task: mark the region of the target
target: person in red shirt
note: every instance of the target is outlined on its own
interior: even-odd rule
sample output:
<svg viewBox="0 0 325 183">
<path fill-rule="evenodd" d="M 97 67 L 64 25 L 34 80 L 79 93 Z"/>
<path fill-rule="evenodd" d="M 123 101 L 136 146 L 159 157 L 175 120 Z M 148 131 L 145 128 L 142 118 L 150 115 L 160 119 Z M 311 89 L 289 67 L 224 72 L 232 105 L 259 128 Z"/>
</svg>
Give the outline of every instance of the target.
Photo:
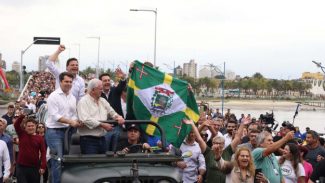
<svg viewBox="0 0 325 183">
<path fill-rule="evenodd" d="M 40 176 L 45 172 L 46 166 L 46 148 L 44 138 L 41 136 L 36 134 L 36 127 L 37 123 L 34 119 L 23 116 L 25 115 L 20 115 L 14 125 L 16 131 L 20 142 L 19 145 L 19 151 L 17 163 L 17 181 L 20 183 L 33 183 L 40 182 Z"/>
</svg>

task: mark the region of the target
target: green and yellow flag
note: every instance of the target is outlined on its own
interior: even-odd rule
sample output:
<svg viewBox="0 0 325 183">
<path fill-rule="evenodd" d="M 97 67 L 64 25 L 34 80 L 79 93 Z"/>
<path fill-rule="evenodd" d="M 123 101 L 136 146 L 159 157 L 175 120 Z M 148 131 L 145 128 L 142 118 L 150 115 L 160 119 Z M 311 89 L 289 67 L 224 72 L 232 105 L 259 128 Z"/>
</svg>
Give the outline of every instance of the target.
<svg viewBox="0 0 325 183">
<path fill-rule="evenodd" d="M 173 144 L 174 146 L 179 147 L 188 133 L 190 132 L 191 128 L 181 122 L 186 117 L 191 119 L 196 122 L 199 120 L 199 113 L 195 98 L 193 93 L 187 82 L 173 77 L 156 69 L 146 65 L 138 61 L 134 61 L 134 64 L 128 84 L 127 105 L 127 111 L 128 115 L 134 115 L 137 120 L 150 120 L 159 124 L 164 130 L 166 134 L 167 141 Z M 159 131 L 152 125 L 141 126 L 148 135 L 155 135 L 160 136 Z"/>
</svg>

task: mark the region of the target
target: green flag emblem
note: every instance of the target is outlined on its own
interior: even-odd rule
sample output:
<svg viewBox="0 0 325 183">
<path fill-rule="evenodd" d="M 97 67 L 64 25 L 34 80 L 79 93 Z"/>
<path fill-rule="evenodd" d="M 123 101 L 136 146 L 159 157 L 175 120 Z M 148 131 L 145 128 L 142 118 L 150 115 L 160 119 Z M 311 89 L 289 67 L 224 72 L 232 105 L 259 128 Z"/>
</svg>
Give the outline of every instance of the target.
<svg viewBox="0 0 325 183">
<path fill-rule="evenodd" d="M 197 123 L 199 116 L 198 108 L 193 93 L 189 87 L 188 82 L 180 80 L 144 64 L 138 61 L 134 61 L 134 63 L 128 84 L 127 105 L 127 113 L 134 115 L 136 119 L 146 120 L 150 120 L 159 124 L 165 131 L 168 142 L 171 142 L 174 146 L 179 147 L 188 133 L 191 131 L 190 127 L 182 123 L 182 119 L 186 117 L 191 119 Z M 148 135 L 160 135 L 154 126 L 150 125 L 141 126 Z"/>
</svg>

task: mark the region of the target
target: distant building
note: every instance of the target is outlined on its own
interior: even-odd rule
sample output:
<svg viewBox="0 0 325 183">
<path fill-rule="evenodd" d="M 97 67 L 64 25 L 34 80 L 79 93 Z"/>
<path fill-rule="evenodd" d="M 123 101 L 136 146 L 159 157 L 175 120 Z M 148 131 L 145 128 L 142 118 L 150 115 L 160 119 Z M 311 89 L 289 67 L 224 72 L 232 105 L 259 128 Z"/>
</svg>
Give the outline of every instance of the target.
<svg viewBox="0 0 325 183">
<path fill-rule="evenodd" d="M 50 57 L 47 55 L 43 56 L 40 56 L 38 62 L 38 71 L 45 71 L 47 69 L 46 64 L 46 60 Z"/>
<path fill-rule="evenodd" d="M 175 68 L 175 72 L 176 76 L 182 76 L 183 75 L 183 71 L 181 67 L 182 66 L 178 66 Z"/>
<path fill-rule="evenodd" d="M 305 82 L 311 84 L 312 88 L 308 91 L 315 95 L 325 95 L 325 90 L 324 75 L 322 73 L 318 72 L 316 73 L 304 72 L 302 75 L 301 79 Z"/>
<path fill-rule="evenodd" d="M 235 80 L 236 79 L 236 75 L 235 72 L 231 71 L 226 71 L 226 75 L 225 73 L 226 76 L 225 76 L 227 80 Z"/>
<path fill-rule="evenodd" d="M 183 75 L 189 76 L 195 78 L 197 78 L 197 62 L 196 64 L 193 58 L 189 63 L 184 63 L 183 66 Z"/>
<path fill-rule="evenodd" d="M 19 63 L 16 61 L 15 60 L 12 64 L 12 70 L 16 71 L 16 72 L 20 73 L 20 63 Z"/>
<path fill-rule="evenodd" d="M 302 74 L 301 80 L 302 79 L 313 79 L 320 80 L 324 80 L 324 74 L 323 74 L 319 72 L 315 73 L 305 72 L 303 73 Z"/>
<path fill-rule="evenodd" d="M 235 78 L 235 80 L 240 80 L 241 78 L 241 76 L 240 75 L 236 75 Z"/>
<path fill-rule="evenodd" d="M 204 77 L 211 78 L 215 78 L 217 76 L 223 75 L 222 72 L 221 73 L 219 68 L 219 72 L 215 67 L 205 66 L 203 68 L 199 70 L 199 78 L 206 78 Z"/>
</svg>

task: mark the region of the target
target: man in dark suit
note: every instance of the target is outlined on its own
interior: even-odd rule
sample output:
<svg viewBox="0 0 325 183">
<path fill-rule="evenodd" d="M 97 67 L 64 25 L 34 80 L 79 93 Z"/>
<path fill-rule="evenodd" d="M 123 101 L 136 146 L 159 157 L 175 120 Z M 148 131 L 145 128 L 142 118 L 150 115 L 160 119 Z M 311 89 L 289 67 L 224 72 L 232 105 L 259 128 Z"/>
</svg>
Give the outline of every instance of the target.
<svg viewBox="0 0 325 183">
<path fill-rule="evenodd" d="M 115 72 L 115 76 L 120 79 L 119 83 L 115 86 L 111 86 L 111 78 L 109 74 L 107 73 L 100 75 L 99 79 L 102 81 L 103 85 L 103 91 L 101 97 L 102 97 L 108 101 L 109 103 L 119 115 L 123 116 L 126 114 L 123 114 L 121 107 L 121 96 L 122 92 L 126 87 L 126 74 L 119 68 L 117 68 Z"/>
<path fill-rule="evenodd" d="M 109 74 L 107 73 L 100 75 L 99 79 L 102 81 L 103 85 L 103 91 L 101 95 L 102 98 L 106 99 L 111 106 L 117 113 L 125 118 L 126 114 L 126 110 L 123 110 L 122 103 L 123 99 L 121 99 L 122 92 L 125 90 L 126 86 L 126 74 L 119 68 L 115 69 L 115 74 L 116 78 L 120 79 L 119 83 L 115 86 L 111 86 L 111 79 Z M 120 134 L 123 128 L 122 126 L 115 126 L 113 131 L 107 132 L 106 136 L 105 136 L 107 144 L 107 150 L 111 151 L 115 151 Z"/>
</svg>

